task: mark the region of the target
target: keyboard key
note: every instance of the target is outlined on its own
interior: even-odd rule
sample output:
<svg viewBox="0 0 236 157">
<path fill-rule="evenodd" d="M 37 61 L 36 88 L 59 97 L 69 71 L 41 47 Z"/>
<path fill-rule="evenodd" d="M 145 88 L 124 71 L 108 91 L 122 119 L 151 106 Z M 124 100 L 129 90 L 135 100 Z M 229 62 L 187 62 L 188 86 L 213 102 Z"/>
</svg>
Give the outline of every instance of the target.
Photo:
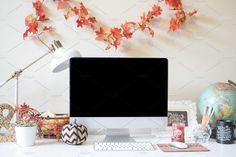
<svg viewBox="0 0 236 157">
<path fill-rule="evenodd" d="M 99 143 L 95 143 L 94 146 L 95 151 L 153 151 L 155 150 L 152 144 L 151 143 L 143 142 L 136 142 L 128 143 L 116 142 L 118 143 L 114 142 L 115 143 L 109 142 L 97 142 Z"/>
</svg>

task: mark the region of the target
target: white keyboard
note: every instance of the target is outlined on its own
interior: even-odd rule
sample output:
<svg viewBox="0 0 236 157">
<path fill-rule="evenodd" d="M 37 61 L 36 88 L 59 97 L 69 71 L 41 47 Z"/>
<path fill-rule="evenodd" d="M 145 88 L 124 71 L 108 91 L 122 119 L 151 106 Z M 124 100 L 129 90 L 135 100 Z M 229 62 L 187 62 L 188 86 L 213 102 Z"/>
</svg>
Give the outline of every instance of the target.
<svg viewBox="0 0 236 157">
<path fill-rule="evenodd" d="M 133 142 L 129 143 L 129 142 L 124 143 L 120 142 L 111 142 L 113 143 L 107 142 L 98 142 L 100 143 L 95 143 L 94 146 L 95 151 L 153 151 L 155 150 L 152 144 L 147 142 Z"/>
</svg>

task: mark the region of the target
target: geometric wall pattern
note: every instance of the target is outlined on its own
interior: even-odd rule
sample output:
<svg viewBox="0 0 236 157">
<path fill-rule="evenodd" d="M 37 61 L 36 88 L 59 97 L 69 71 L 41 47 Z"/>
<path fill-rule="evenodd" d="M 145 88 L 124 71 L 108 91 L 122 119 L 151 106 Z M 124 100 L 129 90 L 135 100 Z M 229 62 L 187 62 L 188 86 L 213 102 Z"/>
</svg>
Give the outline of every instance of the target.
<svg viewBox="0 0 236 157">
<path fill-rule="evenodd" d="M 169 12 L 164 13 L 164 17 L 159 19 L 152 24 L 156 34 L 152 40 L 148 34 L 136 33 L 132 39 L 122 44 L 118 50 L 112 49 L 108 51 L 104 50 L 106 45 L 94 39 L 95 35 L 88 29 L 78 29 L 73 21 L 65 21 L 61 12 L 56 10 L 52 0 L 46 0 L 46 1 L 51 19 L 50 23 L 56 27 L 57 33 L 43 39 L 47 42 L 51 42 L 54 38 L 60 40 L 66 49 L 76 49 L 80 51 L 83 56 L 103 56 L 110 57 L 114 56 L 153 57 L 164 57 L 168 58 L 170 63 L 169 72 L 169 100 L 176 100 L 189 99 L 196 102 L 201 92 L 208 84 L 221 81 L 227 81 L 228 79 L 236 81 L 236 44 L 235 40 L 236 34 L 236 0 L 184 0 L 185 9 L 197 8 L 198 14 L 185 24 L 183 29 L 173 33 L 168 31 Z M 47 51 L 42 45 L 33 38 L 23 40 L 22 35 L 25 29 L 24 24 L 24 18 L 29 14 L 34 12 L 32 5 L 32 0 L 9 0 L 1 2 L 0 8 L 0 81 L 7 79 L 14 71 L 27 65 Z M 61 113 L 68 112 L 69 95 L 68 88 L 68 70 L 60 73 L 54 74 L 50 72 L 50 60 L 52 56 L 48 56 L 23 73 L 20 78 L 19 97 L 19 102 L 28 102 L 41 111 L 49 111 Z M 117 26 L 126 21 L 132 20 L 137 21 L 142 13 L 148 10 L 156 0 L 121 0 L 117 1 L 99 0 L 82 0 L 94 15 L 106 26 Z M 14 81 L 10 81 L 7 85 L 0 89 L 0 102 L 14 103 Z"/>
</svg>

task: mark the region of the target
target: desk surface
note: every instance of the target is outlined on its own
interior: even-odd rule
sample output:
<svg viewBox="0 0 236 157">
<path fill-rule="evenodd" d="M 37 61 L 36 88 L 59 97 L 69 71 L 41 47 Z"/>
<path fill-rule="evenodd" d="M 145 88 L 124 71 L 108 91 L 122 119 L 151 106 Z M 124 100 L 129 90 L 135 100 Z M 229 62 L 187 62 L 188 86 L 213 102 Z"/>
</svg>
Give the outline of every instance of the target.
<svg viewBox="0 0 236 157">
<path fill-rule="evenodd" d="M 226 145 L 216 143 L 214 140 L 210 141 L 209 143 L 205 145 L 211 151 L 207 152 L 192 152 L 172 153 L 168 153 L 162 152 L 158 147 L 156 151 L 147 152 L 145 151 L 137 152 L 139 151 L 133 152 L 128 151 L 126 152 L 98 152 L 94 151 L 93 146 L 94 142 L 102 139 L 102 136 L 90 136 L 86 143 L 82 145 L 78 146 L 68 145 L 61 142 L 56 142 L 56 140 L 42 139 L 37 140 L 34 146 L 30 147 L 19 147 L 15 142 L 9 143 L 0 143 L 0 156 L 7 157 L 159 157 L 157 156 L 164 157 L 221 157 L 236 157 L 236 144 Z M 154 144 L 161 143 L 166 143 L 170 142 L 170 138 L 158 137 L 153 138 L 136 138 L 137 141 L 150 141 Z"/>
</svg>

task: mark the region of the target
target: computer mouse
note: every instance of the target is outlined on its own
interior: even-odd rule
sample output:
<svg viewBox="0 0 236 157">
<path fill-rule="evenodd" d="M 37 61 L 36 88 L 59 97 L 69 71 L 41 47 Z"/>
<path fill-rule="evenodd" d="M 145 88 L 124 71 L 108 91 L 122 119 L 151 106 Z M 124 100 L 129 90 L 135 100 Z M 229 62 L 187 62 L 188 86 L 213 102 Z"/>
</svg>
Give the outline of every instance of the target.
<svg viewBox="0 0 236 157">
<path fill-rule="evenodd" d="M 184 149 L 188 148 L 188 145 L 182 142 L 172 142 L 170 143 L 169 144 L 169 145 L 175 147 L 175 148 Z"/>
</svg>

